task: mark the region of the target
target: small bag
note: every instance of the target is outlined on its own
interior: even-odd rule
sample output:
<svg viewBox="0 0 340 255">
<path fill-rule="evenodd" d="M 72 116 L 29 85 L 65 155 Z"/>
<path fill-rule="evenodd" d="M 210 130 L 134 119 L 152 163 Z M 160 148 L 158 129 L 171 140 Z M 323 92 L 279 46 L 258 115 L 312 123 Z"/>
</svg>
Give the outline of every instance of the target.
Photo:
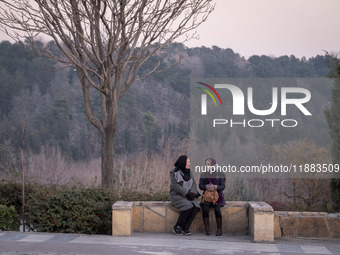
<svg viewBox="0 0 340 255">
<path fill-rule="evenodd" d="M 215 205 L 219 198 L 218 192 L 216 190 L 212 191 L 206 190 L 203 195 L 201 199 L 201 203 L 208 202 L 210 203 L 211 202 Z"/>
</svg>

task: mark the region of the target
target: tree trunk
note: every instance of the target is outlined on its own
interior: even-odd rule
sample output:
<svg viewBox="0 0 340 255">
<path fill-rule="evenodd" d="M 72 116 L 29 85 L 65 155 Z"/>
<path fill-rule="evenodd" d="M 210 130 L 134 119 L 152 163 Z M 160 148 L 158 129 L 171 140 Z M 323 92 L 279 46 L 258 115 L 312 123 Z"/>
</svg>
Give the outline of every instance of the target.
<svg viewBox="0 0 340 255">
<path fill-rule="evenodd" d="M 90 89 L 90 81 L 85 78 L 83 71 L 79 69 L 78 74 L 82 85 L 84 105 L 87 116 L 91 124 L 99 130 L 101 137 L 101 163 L 102 185 L 107 188 L 113 189 L 114 155 L 114 137 L 116 128 L 116 124 L 118 111 L 118 103 L 117 90 L 108 90 L 106 95 L 102 94 L 100 95 L 101 101 L 101 119 L 98 119 L 93 113 L 91 103 L 89 87 Z M 102 87 L 110 88 L 112 82 L 109 78 L 105 87 L 102 83 L 101 86 Z"/>
<path fill-rule="evenodd" d="M 102 154 L 101 162 L 102 184 L 104 186 L 110 189 L 113 189 L 113 182 L 114 160 L 114 135 L 115 129 L 114 126 L 112 130 L 112 128 L 106 128 L 104 132 L 106 132 L 105 133 L 101 135 L 101 156 Z M 115 127 L 115 122 L 114 125 Z"/>
<path fill-rule="evenodd" d="M 22 174 L 22 216 L 23 232 L 25 232 L 25 175 L 23 163 L 23 148 L 21 147 L 19 147 L 20 154 L 20 158 Z"/>
<path fill-rule="evenodd" d="M 102 180 L 102 185 L 107 188 L 113 189 L 114 173 L 114 140 L 118 110 L 117 97 L 117 90 L 114 90 L 109 92 L 109 93 L 106 97 L 102 97 L 101 103 L 102 105 L 102 115 L 103 131 L 101 134 L 101 148 L 102 160 L 101 164 Z M 108 81 L 109 83 L 112 81 Z"/>
</svg>

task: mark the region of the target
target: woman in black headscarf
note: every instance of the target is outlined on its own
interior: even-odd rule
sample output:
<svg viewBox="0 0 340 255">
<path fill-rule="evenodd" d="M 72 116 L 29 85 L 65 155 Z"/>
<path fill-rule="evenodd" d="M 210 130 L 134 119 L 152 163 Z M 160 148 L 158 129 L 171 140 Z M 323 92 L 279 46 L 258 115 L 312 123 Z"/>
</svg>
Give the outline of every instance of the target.
<svg viewBox="0 0 340 255">
<path fill-rule="evenodd" d="M 171 203 L 180 210 L 180 214 L 176 224 L 173 229 L 173 233 L 177 235 L 191 235 L 189 228 L 196 215 L 200 210 L 199 202 L 197 198 L 201 195 L 197 192 L 197 186 L 190 169 L 190 159 L 185 155 L 183 155 L 178 158 L 174 165 L 176 167 L 170 171 L 170 190 L 169 194 Z"/>
</svg>

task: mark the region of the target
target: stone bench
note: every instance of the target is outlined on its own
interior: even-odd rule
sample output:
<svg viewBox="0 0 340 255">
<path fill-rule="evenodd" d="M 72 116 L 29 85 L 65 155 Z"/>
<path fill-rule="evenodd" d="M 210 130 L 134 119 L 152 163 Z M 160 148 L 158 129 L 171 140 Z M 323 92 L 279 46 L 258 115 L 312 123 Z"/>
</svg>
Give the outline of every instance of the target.
<svg viewBox="0 0 340 255">
<path fill-rule="evenodd" d="M 154 201 L 142 202 L 138 201 L 134 202 L 117 201 L 112 207 L 112 236 L 131 236 L 133 232 L 170 232 L 175 224 L 179 215 L 179 211 L 168 202 L 158 202 Z M 254 242 L 272 242 L 274 239 L 274 213 L 272 207 L 263 202 L 237 202 L 229 201 L 221 210 L 223 219 L 222 232 L 229 234 L 251 234 Z M 204 233 L 204 228 L 200 212 L 195 218 L 190 229 L 194 233 Z M 215 217 L 212 208 L 210 214 L 210 224 L 212 231 L 216 231 Z"/>
</svg>

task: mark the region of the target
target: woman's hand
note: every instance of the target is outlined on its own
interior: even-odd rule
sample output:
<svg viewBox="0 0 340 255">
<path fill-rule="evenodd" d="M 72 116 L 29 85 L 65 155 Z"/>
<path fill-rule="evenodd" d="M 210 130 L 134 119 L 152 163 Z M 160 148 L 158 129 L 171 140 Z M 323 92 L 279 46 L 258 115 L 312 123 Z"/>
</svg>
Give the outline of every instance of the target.
<svg viewBox="0 0 340 255">
<path fill-rule="evenodd" d="M 206 188 L 208 191 L 213 191 L 217 189 L 217 185 L 209 184 L 208 185 L 207 183 Z"/>
<path fill-rule="evenodd" d="M 197 196 L 197 194 L 193 192 L 188 192 L 186 195 L 187 199 L 190 201 L 194 200 Z"/>
</svg>

